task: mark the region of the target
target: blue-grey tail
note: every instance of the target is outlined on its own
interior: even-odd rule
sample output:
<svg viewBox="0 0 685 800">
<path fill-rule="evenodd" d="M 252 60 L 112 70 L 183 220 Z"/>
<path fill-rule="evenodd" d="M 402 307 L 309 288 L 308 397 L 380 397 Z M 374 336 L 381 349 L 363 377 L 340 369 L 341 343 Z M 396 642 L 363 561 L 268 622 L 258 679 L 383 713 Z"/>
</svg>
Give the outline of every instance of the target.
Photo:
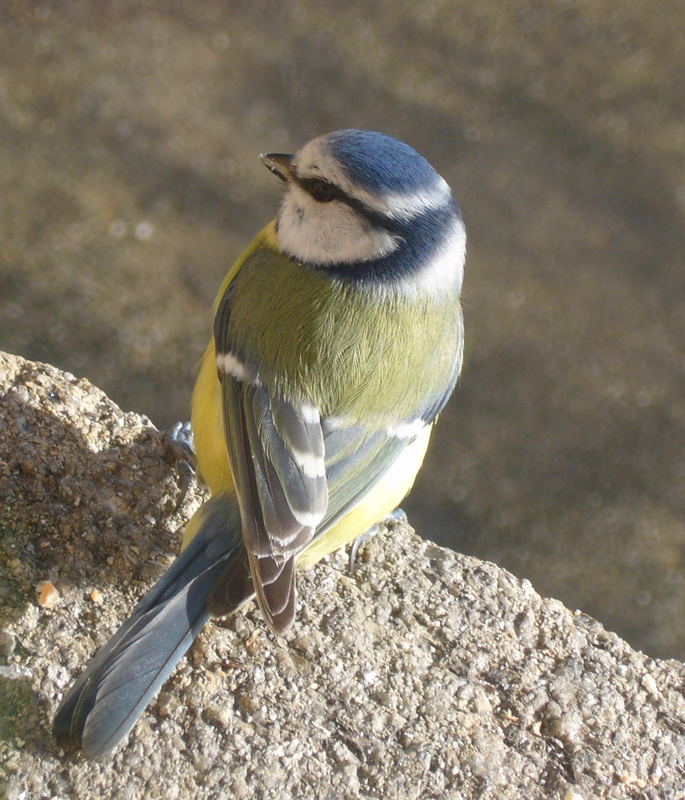
<svg viewBox="0 0 685 800">
<path fill-rule="evenodd" d="M 54 720 L 55 735 L 62 744 L 80 747 L 88 758 L 98 758 L 110 752 L 127 734 L 197 636 L 210 615 L 207 599 L 216 581 L 232 560 L 242 561 L 239 509 L 233 496 L 222 496 L 210 500 L 199 512 L 202 516 L 200 528 L 195 538 L 137 606 L 132 615 L 100 650 L 64 698 Z M 251 594 L 247 585 L 242 591 L 237 587 L 236 598 L 244 599 Z"/>
</svg>

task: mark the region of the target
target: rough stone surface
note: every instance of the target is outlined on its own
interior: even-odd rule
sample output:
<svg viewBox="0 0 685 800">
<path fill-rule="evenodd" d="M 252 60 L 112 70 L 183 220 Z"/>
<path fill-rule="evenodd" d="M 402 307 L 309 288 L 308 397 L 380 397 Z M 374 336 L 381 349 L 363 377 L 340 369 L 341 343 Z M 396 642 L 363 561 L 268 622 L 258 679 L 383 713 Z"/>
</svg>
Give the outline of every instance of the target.
<svg viewBox="0 0 685 800">
<path fill-rule="evenodd" d="M 348 574 L 344 554 L 338 554 L 300 577 L 301 607 L 295 624 L 283 640 L 275 639 L 254 610 L 211 623 L 122 747 L 107 762 L 93 763 L 63 753 L 51 740 L 50 721 L 62 693 L 98 645 L 103 644 L 140 595 L 170 562 L 179 539 L 177 530 L 203 496 L 194 485 L 179 509 L 180 478 L 161 434 L 144 418 L 122 412 L 95 387 L 51 367 L 0 354 L 0 617 L 3 621 L 0 669 L 0 759 L 4 796 L 13 800 L 33 798 L 337 798 L 498 798 L 572 800 L 685 798 L 685 668 L 681 663 L 648 659 L 590 618 L 538 595 L 529 584 L 494 566 L 438 547 L 399 527 L 377 537 L 363 549 L 355 574 Z M 61 596 L 53 610 L 38 606 L 34 587 L 43 579 L 53 582 Z"/>
<path fill-rule="evenodd" d="M 279 184 L 258 162 L 258 152 L 291 152 L 314 134 L 351 126 L 387 131 L 419 149 L 453 187 L 467 223 L 468 250 L 464 290 L 465 368 L 406 509 L 416 528 L 444 546 L 502 565 L 573 608 L 581 607 L 653 657 L 685 659 L 683 524 L 685 517 L 685 312 L 685 57 L 684 0 L 552 0 L 548 2 L 475 2 L 471 0 L 287 0 L 1 0 L 0 10 L 0 347 L 87 376 L 122 407 L 146 413 L 161 428 L 182 418 L 211 325 L 210 304 L 228 268 L 278 208 Z"/>
</svg>

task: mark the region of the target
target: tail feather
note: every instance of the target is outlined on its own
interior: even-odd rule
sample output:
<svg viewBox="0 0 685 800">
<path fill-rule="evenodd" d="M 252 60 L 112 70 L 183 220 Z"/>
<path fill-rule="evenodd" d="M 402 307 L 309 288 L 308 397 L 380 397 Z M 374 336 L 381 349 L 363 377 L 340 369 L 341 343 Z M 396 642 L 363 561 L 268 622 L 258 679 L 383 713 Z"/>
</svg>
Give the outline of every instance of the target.
<svg viewBox="0 0 685 800">
<path fill-rule="evenodd" d="M 209 617 L 207 599 L 218 578 L 232 558 L 241 556 L 239 511 L 233 497 L 223 496 L 211 500 L 198 512 L 201 516 L 199 531 L 186 549 L 137 606 L 132 615 L 100 650 L 62 701 L 54 721 L 55 734 L 62 743 L 81 747 L 87 757 L 98 758 L 112 750 L 126 735 L 192 643 Z M 244 599 L 246 593 L 237 593 Z"/>
</svg>

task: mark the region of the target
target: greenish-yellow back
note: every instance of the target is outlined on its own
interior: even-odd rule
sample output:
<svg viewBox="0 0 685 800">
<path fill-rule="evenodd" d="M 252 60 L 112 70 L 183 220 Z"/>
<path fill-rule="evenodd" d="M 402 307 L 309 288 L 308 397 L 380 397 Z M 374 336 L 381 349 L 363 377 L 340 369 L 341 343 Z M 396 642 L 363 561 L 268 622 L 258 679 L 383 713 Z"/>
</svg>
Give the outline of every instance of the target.
<svg viewBox="0 0 685 800">
<path fill-rule="evenodd" d="M 250 253 L 232 283 L 229 340 L 236 353 L 257 366 L 263 383 L 280 387 L 289 399 L 316 404 L 324 416 L 343 416 L 353 413 L 354 419 L 387 422 L 410 419 L 425 410 L 427 398 L 439 397 L 446 391 L 461 344 L 461 310 L 458 297 L 448 294 L 423 298 L 363 289 L 330 277 L 324 271 L 304 267 L 266 244 Z"/>
</svg>

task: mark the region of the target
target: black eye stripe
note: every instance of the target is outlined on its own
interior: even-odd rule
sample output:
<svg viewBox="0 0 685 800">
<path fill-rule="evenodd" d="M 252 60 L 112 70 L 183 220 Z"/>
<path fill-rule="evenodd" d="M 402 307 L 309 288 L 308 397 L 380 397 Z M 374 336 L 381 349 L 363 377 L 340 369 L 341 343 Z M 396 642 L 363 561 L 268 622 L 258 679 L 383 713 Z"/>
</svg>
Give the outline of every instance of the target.
<svg viewBox="0 0 685 800">
<path fill-rule="evenodd" d="M 295 175 L 291 178 L 315 200 L 322 203 L 338 200 L 346 204 L 355 211 L 374 227 L 386 229 L 391 232 L 395 231 L 396 225 L 389 219 L 379 212 L 372 210 L 361 201 L 348 195 L 336 185 L 322 179 L 314 178 L 305 178 Z"/>
<path fill-rule="evenodd" d="M 298 178 L 297 183 L 318 202 L 329 202 L 333 200 L 344 200 L 348 197 L 336 185 L 324 180 L 315 178 Z"/>
</svg>

